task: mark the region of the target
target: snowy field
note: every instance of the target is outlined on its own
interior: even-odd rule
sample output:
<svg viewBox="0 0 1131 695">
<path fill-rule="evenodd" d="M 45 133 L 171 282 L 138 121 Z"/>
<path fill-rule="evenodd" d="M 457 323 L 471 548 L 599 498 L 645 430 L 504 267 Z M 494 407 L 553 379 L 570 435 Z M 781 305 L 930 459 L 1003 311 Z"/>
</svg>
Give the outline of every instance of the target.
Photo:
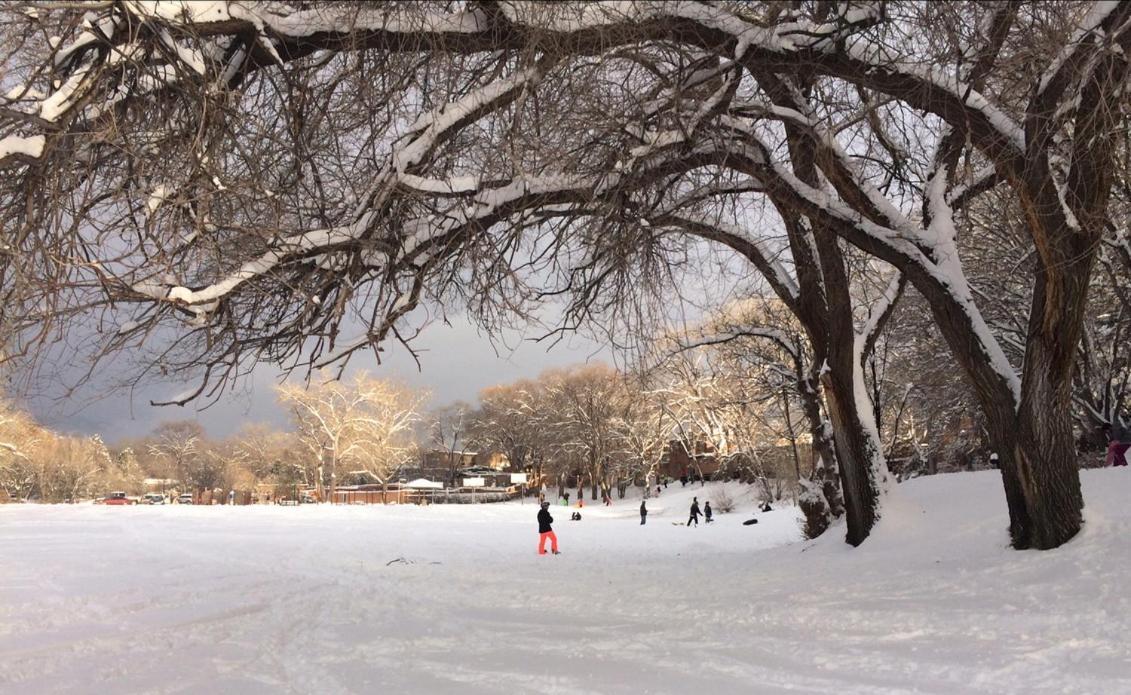
<svg viewBox="0 0 1131 695">
<path fill-rule="evenodd" d="M 585 507 L 582 522 L 569 522 L 567 509 L 552 507 L 563 555 L 537 557 L 534 504 L 398 507 L 135 507 L 0 505 L 0 693 L 556 693 L 704 693 L 1131 693 L 1131 510 L 1131 475 L 1126 468 L 1083 472 L 1088 520 L 1084 534 L 1059 551 L 1018 553 L 1007 549 L 1005 505 L 996 473 L 961 474 L 917 480 L 900 487 L 876 533 L 861 549 L 851 550 L 836 537 L 803 543 L 792 508 L 761 514 L 758 526 L 742 527 L 754 508 L 750 487 L 728 486 L 742 508 L 698 529 L 681 526 L 692 493 L 709 500 L 722 486 L 671 488 L 650 504 L 649 524 L 640 528 L 636 500 L 617 501 L 612 508 Z"/>
</svg>

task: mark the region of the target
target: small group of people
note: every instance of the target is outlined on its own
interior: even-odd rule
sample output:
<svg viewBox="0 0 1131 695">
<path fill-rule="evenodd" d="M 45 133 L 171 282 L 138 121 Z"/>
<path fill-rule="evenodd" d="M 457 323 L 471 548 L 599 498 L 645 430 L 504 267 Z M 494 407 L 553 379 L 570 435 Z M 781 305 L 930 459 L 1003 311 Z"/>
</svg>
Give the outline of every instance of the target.
<svg viewBox="0 0 1131 695">
<path fill-rule="evenodd" d="M 690 527 L 694 522 L 694 526 L 698 526 L 698 520 L 701 513 L 705 519 L 705 523 L 711 523 L 713 513 L 709 501 L 706 502 L 702 512 L 700 510 L 697 497 L 693 497 L 693 501 L 690 508 L 690 515 L 686 526 Z"/>
<path fill-rule="evenodd" d="M 553 518 L 549 512 L 550 503 L 542 500 L 537 517 L 539 528 L 539 534 L 538 555 L 547 555 L 546 542 L 550 542 L 552 554 L 559 554 L 557 537 L 552 528 Z M 690 514 L 687 526 L 693 525 L 698 526 L 699 517 L 703 515 L 705 523 L 711 523 L 713 519 L 713 512 L 709 501 L 705 502 L 704 506 L 701 512 L 697 497 L 694 497 L 690 508 Z M 646 500 L 642 500 L 639 508 L 640 520 L 640 525 L 646 525 L 648 510 L 646 504 Z M 579 521 L 581 517 L 580 512 L 574 512 L 571 516 L 571 520 Z"/>
<path fill-rule="evenodd" d="M 690 515 L 687 524 L 689 527 L 693 524 L 697 526 L 700 515 L 704 516 L 705 523 L 712 523 L 713 513 L 709 501 L 706 502 L 702 512 L 700 509 L 697 497 L 694 497 L 690 509 Z M 639 525 L 646 525 L 646 521 L 648 512 L 646 505 L 646 500 L 642 500 L 639 510 L 641 520 Z"/>
</svg>

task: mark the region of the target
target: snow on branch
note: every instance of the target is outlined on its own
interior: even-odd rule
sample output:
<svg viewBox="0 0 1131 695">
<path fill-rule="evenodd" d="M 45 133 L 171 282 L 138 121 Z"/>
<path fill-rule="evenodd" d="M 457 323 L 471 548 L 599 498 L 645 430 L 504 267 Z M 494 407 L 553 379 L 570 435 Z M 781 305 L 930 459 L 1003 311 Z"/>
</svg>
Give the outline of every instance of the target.
<svg viewBox="0 0 1131 695">
<path fill-rule="evenodd" d="M 862 343 L 859 353 L 862 358 L 870 355 L 880 334 L 893 313 L 899 298 L 905 289 L 907 278 L 905 274 L 898 272 L 890 280 L 879 298 L 869 306 L 868 316 L 857 330 L 857 337 Z"/>
<path fill-rule="evenodd" d="M 0 167 L 10 164 L 24 164 L 31 160 L 37 159 L 42 155 L 46 140 L 44 135 L 24 136 L 10 135 L 0 139 Z"/>
<path fill-rule="evenodd" d="M 765 69 L 792 72 L 802 65 L 832 76 L 842 77 L 908 102 L 917 108 L 936 114 L 962 132 L 969 132 L 982 149 L 995 158 L 1014 159 L 1024 152 L 1025 138 L 1020 125 L 968 83 L 963 82 L 945 70 L 909 62 L 891 49 L 870 39 L 855 29 L 833 41 L 799 42 L 781 35 L 777 28 L 763 28 L 744 20 L 721 6 L 692 3 L 676 3 L 670 11 L 672 15 L 691 20 L 706 28 L 719 32 L 737 44 L 737 53 L 751 70 Z"/>
<path fill-rule="evenodd" d="M 1062 48 L 1058 56 L 1047 68 L 1039 81 L 1038 88 L 1033 98 L 1034 104 L 1050 104 L 1056 101 L 1067 87 L 1083 61 L 1087 60 L 1098 46 L 1096 39 L 1102 38 L 1106 32 L 1100 25 L 1104 25 L 1109 30 L 1123 2 L 1116 0 L 1104 0 L 1093 3 L 1072 37 Z"/>
</svg>

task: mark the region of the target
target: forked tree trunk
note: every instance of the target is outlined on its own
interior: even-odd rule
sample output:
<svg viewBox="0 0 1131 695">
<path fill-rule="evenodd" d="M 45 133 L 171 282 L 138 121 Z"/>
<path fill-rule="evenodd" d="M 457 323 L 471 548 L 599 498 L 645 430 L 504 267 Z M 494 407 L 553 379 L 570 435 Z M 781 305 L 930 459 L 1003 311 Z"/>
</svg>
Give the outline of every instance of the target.
<svg viewBox="0 0 1131 695">
<path fill-rule="evenodd" d="M 935 319 L 958 361 L 968 375 L 985 414 L 991 443 L 999 458 L 1010 519 L 1009 531 L 1014 549 L 1048 549 L 1058 547 L 1078 533 L 1082 523 L 1083 500 L 1081 495 L 1072 424 L 1071 379 L 1075 352 L 1082 326 L 1093 254 L 1081 251 L 1054 270 L 1039 270 L 1026 345 L 1019 406 L 1008 382 L 999 374 L 966 310 L 936 287 L 924 282 L 921 289 L 931 306 Z"/>
</svg>

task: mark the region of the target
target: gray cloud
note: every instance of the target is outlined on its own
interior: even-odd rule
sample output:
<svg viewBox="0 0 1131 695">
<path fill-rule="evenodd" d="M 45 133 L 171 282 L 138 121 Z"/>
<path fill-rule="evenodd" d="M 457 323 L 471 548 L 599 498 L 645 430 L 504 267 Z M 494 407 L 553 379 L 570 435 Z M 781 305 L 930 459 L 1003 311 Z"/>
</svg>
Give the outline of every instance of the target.
<svg viewBox="0 0 1131 695">
<path fill-rule="evenodd" d="M 60 371 L 57 379 L 41 376 L 33 393 L 24 396 L 24 403 L 43 424 L 60 431 L 78 434 L 100 434 L 109 442 L 144 435 L 166 420 L 195 419 L 214 437 L 228 436 L 247 422 L 265 422 L 285 427 L 288 415 L 275 401 L 274 387 L 282 377 L 277 367 L 261 365 L 233 391 L 208 408 L 149 405 L 150 399 L 165 399 L 184 391 L 188 385 L 176 383 L 154 384 L 133 389 L 114 388 L 110 378 L 98 379 L 63 398 L 66 369 Z M 492 385 L 535 376 L 546 369 L 595 360 L 612 361 L 612 351 L 584 335 L 570 335 L 551 347 L 548 342 L 534 343 L 531 336 L 510 332 L 495 344 L 465 319 L 428 326 L 413 344 L 418 351 L 421 364 L 420 369 L 403 346 L 388 344 L 380 365 L 370 352 L 351 363 L 349 372 L 365 369 L 379 377 L 396 379 L 415 387 L 426 389 L 433 395 L 429 406 L 460 400 L 474 402 L 480 390 Z"/>
</svg>

